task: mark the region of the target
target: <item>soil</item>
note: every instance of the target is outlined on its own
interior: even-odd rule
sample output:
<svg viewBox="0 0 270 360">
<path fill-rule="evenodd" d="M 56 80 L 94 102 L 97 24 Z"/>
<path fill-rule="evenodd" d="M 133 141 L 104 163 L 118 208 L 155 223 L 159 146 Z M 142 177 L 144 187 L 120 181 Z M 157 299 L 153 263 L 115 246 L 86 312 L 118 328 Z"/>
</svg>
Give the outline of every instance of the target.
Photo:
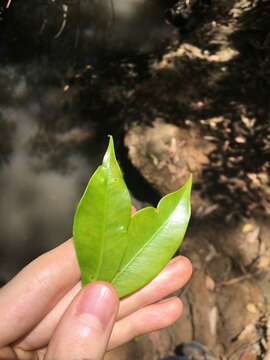
<svg viewBox="0 0 270 360">
<path fill-rule="evenodd" d="M 208 347 L 213 352 L 213 359 L 260 359 L 270 357 L 270 285 L 270 129 L 270 39 L 270 0 L 204 0 L 188 2 L 178 1 L 185 11 L 176 14 L 176 1 L 169 2 L 173 7 L 167 18 L 178 26 L 176 30 L 168 25 L 155 24 L 154 35 L 149 37 L 147 25 L 141 26 L 139 39 L 147 38 L 140 51 L 132 51 L 135 42 L 133 38 L 125 52 L 126 39 L 121 39 L 115 46 L 113 38 L 103 46 L 95 42 L 95 54 L 88 63 L 83 46 L 82 64 L 71 69 L 61 64 L 64 58 L 71 55 L 54 41 L 54 60 L 59 55 L 58 62 L 52 70 L 47 61 L 38 66 L 31 63 L 24 71 L 28 71 L 34 93 L 36 72 L 32 68 L 42 69 L 41 82 L 46 83 L 47 74 L 53 75 L 59 90 L 47 94 L 43 101 L 47 108 L 46 121 L 41 117 L 38 125 L 39 131 L 30 144 L 32 151 L 38 154 L 45 151 L 47 162 L 66 172 L 63 155 L 79 151 L 87 154 L 101 148 L 106 134 L 111 133 L 115 137 L 123 170 L 130 189 L 137 200 L 136 207 L 143 206 L 144 202 L 156 203 L 161 196 L 179 187 L 192 172 L 194 183 L 192 203 L 193 211 L 192 221 L 181 252 L 192 259 L 194 270 L 193 278 L 181 295 L 185 306 L 184 315 L 177 323 L 168 329 L 141 337 L 108 355 L 105 359 L 131 359 L 154 360 L 179 351 L 179 345 L 194 340 Z M 3 120 L 0 124 L 0 129 L 5 135 L 0 143 L 0 163 L 8 161 L 12 149 L 10 138 L 13 128 Z M 30 40 L 25 46 L 42 52 L 46 51 L 40 39 L 34 48 Z M 6 88 L 0 99 L 4 102 L 16 95 Z M 30 56 L 19 52 L 24 60 Z M 61 113 L 51 111 L 60 107 Z M 50 28 L 52 32 L 60 27 Z M 150 46 L 155 41 L 155 49 Z"/>
<path fill-rule="evenodd" d="M 270 139 L 269 96 L 269 74 L 266 66 L 270 59 L 270 31 L 263 14 L 270 9 L 270 2 L 232 1 L 213 1 L 203 22 L 180 41 L 171 45 L 159 60 L 155 59 L 151 64 L 151 76 L 134 88 L 132 95 L 132 104 L 135 108 L 136 117 L 126 127 L 124 142 L 131 163 L 152 186 L 162 195 L 175 190 L 182 184 L 189 174 L 193 173 L 194 187 L 192 200 L 193 217 L 190 229 L 181 252 L 193 260 L 194 272 L 192 280 L 181 297 L 186 305 L 184 317 L 170 329 L 153 334 L 128 346 L 141 350 L 140 359 L 157 359 L 169 353 L 177 352 L 177 344 L 195 340 L 207 346 L 216 358 L 223 356 L 229 359 L 256 359 L 269 357 L 269 316 L 270 212 L 269 144 Z"/>
</svg>

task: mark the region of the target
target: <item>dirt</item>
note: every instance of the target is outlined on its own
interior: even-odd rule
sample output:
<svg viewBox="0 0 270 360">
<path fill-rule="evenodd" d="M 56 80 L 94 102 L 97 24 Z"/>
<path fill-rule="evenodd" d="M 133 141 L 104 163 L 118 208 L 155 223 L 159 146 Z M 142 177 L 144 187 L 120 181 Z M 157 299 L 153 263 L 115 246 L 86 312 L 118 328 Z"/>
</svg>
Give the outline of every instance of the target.
<svg viewBox="0 0 270 360">
<path fill-rule="evenodd" d="M 125 145 L 129 150 L 129 156 L 134 166 L 138 168 L 147 181 L 151 184 L 163 195 L 175 190 L 187 180 L 191 172 L 195 183 L 201 181 L 203 166 L 208 163 L 208 156 L 210 152 L 214 150 L 215 146 L 206 140 L 202 138 L 201 134 L 196 130 L 191 133 L 187 129 L 177 126 L 165 123 L 160 120 L 156 120 L 151 127 L 147 126 L 133 126 L 127 133 L 125 140 Z M 200 196 L 200 192 L 194 190 L 193 199 L 193 203 L 197 212 L 208 211 L 210 204 L 203 200 Z"/>
<path fill-rule="evenodd" d="M 269 2 L 235 1 L 213 1 L 211 11 L 202 24 L 179 43 L 172 44 L 159 60 L 155 59 L 151 64 L 151 76 L 136 86 L 132 94 L 132 105 L 141 111 L 134 110 L 135 117 L 126 128 L 125 142 L 130 162 L 161 195 L 177 189 L 192 172 L 194 181 L 193 200 L 193 221 L 181 252 L 191 258 L 194 268 L 193 278 L 181 297 L 186 305 L 184 316 L 170 329 L 153 334 L 136 342 L 133 347 L 143 349 L 147 343 L 147 351 L 139 358 L 148 359 L 158 359 L 165 354 L 174 353 L 176 346 L 186 341 L 196 340 L 210 348 L 214 357 L 224 356 L 229 359 L 258 359 L 268 356 L 269 342 L 269 309 L 270 219 L 269 215 L 270 207 L 269 151 L 270 137 L 269 100 L 269 74 L 265 64 L 269 64 L 270 47 L 270 30 L 263 15 L 270 7 Z"/>
<path fill-rule="evenodd" d="M 181 295 L 186 308 L 182 318 L 170 328 L 137 339 L 108 355 L 106 359 L 128 359 L 157 360 L 166 355 L 177 353 L 179 344 L 196 339 L 211 350 L 214 358 L 253 360 L 269 357 L 270 325 L 269 301 L 270 297 L 270 168 L 270 43 L 269 0 L 204 0 L 196 2 L 200 5 L 190 12 L 187 19 L 173 19 L 179 26 L 179 31 L 173 30 L 158 49 L 146 51 L 149 42 L 139 54 L 119 49 L 110 56 L 113 46 L 105 54 L 103 61 L 67 70 L 56 76 L 55 83 L 59 84 L 57 93 L 45 97 L 46 108 L 58 108 L 60 102 L 64 117 L 53 111 L 46 113 L 46 121 L 40 120 L 38 134 L 31 142 L 32 150 L 37 154 L 46 152 L 48 159 L 58 159 L 57 163 L 65 163 L 62 155 L 80 150 L 85 154 L 96 151 L 97 144 L 104 142 L 105 135 L 112 133 L 115 137 L 127 183 L 139 200 L 155 202 L 160 196 L 177 189 L 192 172 L 194 183 L 192 203 L 193 211 L 192 222 L 181 252 L 191 258 L 194 268 L 193 278 Z M 12 150 L 9 139 L 10 129 L 1 122 L 1 131 L 5 132 L 5 141 L 0 144 L 0 162 L 7 161 Z"/>
<path fill-rule="evenodd" d="M 174 325 L 168 329 L 140 338 L 116 352 L 118 359 L 128 359 L 127 352 L 132 351 L 141 355 L 135 358 L 150 359 L 158 359 L 162 356 L 173 354 L 177 345 L 189 341 L 195 340 L 207 346 L 212 351 L 213 360 L 225 355 L 227 359 L 239 359 L 244 353 L 249 355 L 251 359 L 261 358 L 265 355 L 269 345 L 269 298 L 270 294 L 269 283 L 269 251 L 270 239 L 269 235 L 270 221 L 265 219 L 258 219 L 256 223 L 243 222 L 239 224 L 232 222 L 224 224 L 223 219 L 209 218 L 193 221 L 181 253 L 186 255 L 192 260 L 194 269 L 192 280 L 185 290 L 181 297 L 185 306 L 184 316 Z M 237 250 L 230 243 L 238 240 L 238 247 L 241 248 L 247 242 L 243 238 L 252 233 L 255 226 L 259 226 L 261 234 L 260 241 L 266 248 L 262 255 L 256 259 L 256 263 L 261 263 L 263 257 L 267 256 L 267 261 L 263 260 L 265 267 L 245 266 L 236 254 Z M 242 235 L 242 241 L 237 237 Z M 224 250 L 226 244 L 228 251 Z"/>
</svg>

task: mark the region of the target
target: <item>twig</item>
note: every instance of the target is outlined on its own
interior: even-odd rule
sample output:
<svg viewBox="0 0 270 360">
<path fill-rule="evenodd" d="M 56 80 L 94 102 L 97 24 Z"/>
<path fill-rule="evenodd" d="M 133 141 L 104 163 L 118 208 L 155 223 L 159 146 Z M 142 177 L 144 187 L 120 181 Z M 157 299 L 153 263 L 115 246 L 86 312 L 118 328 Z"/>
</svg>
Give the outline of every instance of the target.
<svg viewBox="0 0 270 360">
<path fill-rule="evenodd" d="M 224 281 L 216 285 L 219 286 L 228 286 L 233 285 L 243 280 L 248 279 L 253 277 L 253 274 L 246 274 L 235 278 L 229 279 L 231 280 Z"/>
<path fill-rule="evenodd" d="M 62 5 L 63 13 L 63 20 L 60 28 L 57 33 L 54 37 L 56 39 L 61 35 L 65 28 L 67 23 L 68 9 L 69 11 L 68 5 L 64 4 Z"/>
</svg>

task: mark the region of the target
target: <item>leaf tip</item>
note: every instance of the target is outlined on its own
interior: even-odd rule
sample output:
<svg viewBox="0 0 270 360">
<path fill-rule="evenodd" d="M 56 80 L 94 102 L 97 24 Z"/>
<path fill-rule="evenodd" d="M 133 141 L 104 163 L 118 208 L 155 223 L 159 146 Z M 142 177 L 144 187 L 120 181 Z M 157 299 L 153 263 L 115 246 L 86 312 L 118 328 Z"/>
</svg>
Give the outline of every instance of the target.
<svg viewBox="0 0 270 360">
<path fill-rule="evenodd" d="M 113 137 L 112 135 L 108 135 L 109 139 L 109 143 L 103 161 L 103 165 L 108 166 L 112 160 L 116 160 L 116 157 L 114 147 L 114 142 Z"/>
<path fill-rule="evenodd" d="M 189 211 L 191 212 L 191 194 L 193 182 L 192 181 L 193 178 L 191 173 L 190 175 L 186 182 L 183 186 L 182 188 L 187 197 L 189 204 L 189 209 L 190 209 Z"/>
<path fill-rule="evenodd" d="M 180 192 L 179 193 L 188 195 L 189 198 L 191 196 L 192 184 L 193 184 L 192 179 L 192 174 L 191 174 L 186 181 L 176 192 Z"/>
<path fill-rule="evenodd" d="M 190 195 L 192 189 L 193 181 L 193 176 L 191 173 L 190 175 L 184 186 L 185 188 L 186 186 L 186 188 Z"/>
<path fill-rule="evenodd" d="M 113 136 L 109 134 L 108 136 L 109 140 L 109 147 L 113 147 L 114 149 L 114 143 Z"/>
<path fill-rule="evenodd" d="M 175 192 L 179 194 L 180 198 L 179 200 L 185 202 L 187 206 L 189 214 L 191 214 L 191 200 L 192 182 L 192 175 L 190 175 L 186 182 Z"/>
</svg>

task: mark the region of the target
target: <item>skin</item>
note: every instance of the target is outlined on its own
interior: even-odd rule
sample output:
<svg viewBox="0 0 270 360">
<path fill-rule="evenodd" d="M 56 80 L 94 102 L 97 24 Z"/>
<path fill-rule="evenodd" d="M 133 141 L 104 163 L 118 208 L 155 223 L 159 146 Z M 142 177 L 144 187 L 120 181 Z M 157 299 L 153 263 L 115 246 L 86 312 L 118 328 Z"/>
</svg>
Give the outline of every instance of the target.
<svg viewBox="0 0 270 360">
<path fill-rule="evenodd" d="M 82 289 L 80 283 L 80 275 L 72 240 L 69 240 L 53 250 L 42 255 L 27 266 L 14 278 L 10 282 L 0 289 L 0 360 L 42 360 L 99 360 L 103 359 L 105 352 L 115 348 L 129 341 L 139 335 L 167 327 L 176 321 L 182 313 L 182 303 L 179 298 L 169 295 L 185 286 L 191 275 L 192 269 L 190 261 L 182 256 L 175 257 L 152 282 L 134 294 L 120 301 L 111 285 L 104 283 L 93 283 Z"/>
</svg>

